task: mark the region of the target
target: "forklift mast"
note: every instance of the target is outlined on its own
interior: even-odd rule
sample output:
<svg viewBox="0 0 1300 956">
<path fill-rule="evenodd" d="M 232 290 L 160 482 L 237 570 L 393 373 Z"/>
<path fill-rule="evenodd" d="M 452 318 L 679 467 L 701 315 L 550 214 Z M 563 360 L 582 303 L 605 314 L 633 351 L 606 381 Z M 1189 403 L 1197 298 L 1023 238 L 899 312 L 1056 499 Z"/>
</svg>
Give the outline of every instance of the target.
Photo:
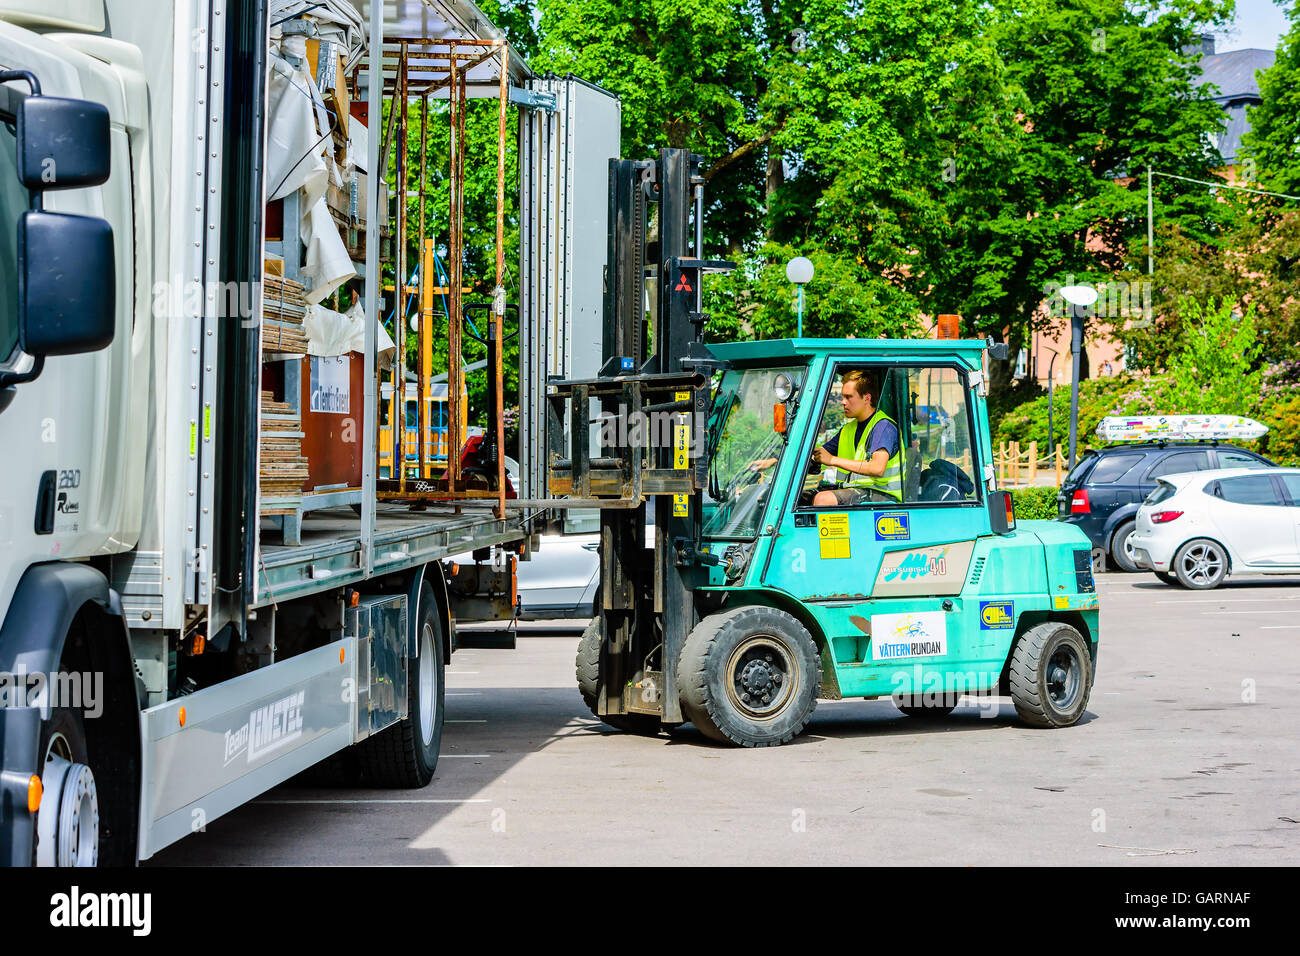
<svg viewBox="0 0 1300 956">
<path fill-rule="evenodd" d="M 702 453 L 712 371 L 722 366 L 700 342 L 707 316 L 701 312 L 703 273 L 731 270 L 732 263 L 702 258 L 703 159 L 684 150 L 665 149 L 651 161 L 610 160 L 610 223 L 604 308 L 603 365 L 596 379 L 548 383 L 548 482 L 551 493 L 570 496 L 570 506 L 600 508 L 601 546 L 600 616 L 602 637 L 598 714 L 655 714 L 666 724 L 683 722 L 676 689 L 676 665 L 683 642 L 698 619 L 691 582 L 701 527 L 701 495 L 708 472 Z M 593 457 L 590 446 L 591 402 L 598 403 L 603 434 L 627 437 Z M 647 500 L 653 500 L 654 550 L 646 548 Z"/>
</svg>

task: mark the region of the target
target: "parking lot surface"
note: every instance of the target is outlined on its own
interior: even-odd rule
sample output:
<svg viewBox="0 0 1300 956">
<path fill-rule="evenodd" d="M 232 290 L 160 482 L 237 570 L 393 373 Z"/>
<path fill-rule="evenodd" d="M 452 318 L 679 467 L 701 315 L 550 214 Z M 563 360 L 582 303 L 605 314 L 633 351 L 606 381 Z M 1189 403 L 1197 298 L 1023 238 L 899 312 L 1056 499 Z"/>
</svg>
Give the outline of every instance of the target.
<svg viewBox="0 0 1300 956">
<path fill-rule="evenodd" d="M 927 724 L 901 715 L 889 701 L 821 702 L 806 733 L 787 747 L 745 751 L 712 744 L 688 727 L 673 737 L 642 738 L 617 733 L 587 715 L 573 683 L 576 635 L 520 637 L 518 649 L 458 651 L 447 673 L 447 718 L 437 775 L 421 792 L 279 787 L 161 853 L 151 862 L 173 865 L 867 864 L 872 865 L 1283 865 L 1300 861 L 1300 587 L 1289 579 L 1236 579 L 1209 593 L 1165 587 L 1149 575 L 1099 574 L 1102 607 L 1099 667 L 1087 717 L 1072 729 L 1039 731 L 1019 725 L 1009 698 L 991 707 L 967 700 L 946 720 Z"/>
</svg>

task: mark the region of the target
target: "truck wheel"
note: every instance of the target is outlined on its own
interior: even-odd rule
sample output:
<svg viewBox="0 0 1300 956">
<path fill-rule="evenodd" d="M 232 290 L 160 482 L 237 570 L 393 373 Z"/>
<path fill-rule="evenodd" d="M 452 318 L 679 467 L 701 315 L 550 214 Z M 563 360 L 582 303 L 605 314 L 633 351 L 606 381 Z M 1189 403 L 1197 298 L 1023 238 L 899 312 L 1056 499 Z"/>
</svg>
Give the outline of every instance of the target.
<svg viewBox="0 0 1300 956">
<path fill-rule="evenodd" d="M 423 788 L 432 779 L 438 760 L 443 727 L 445 702 L 443 632 L 438 606 L 431 588 L 427 583 L 421 587 L 419 601 L 418 658 L 408 662 L 408 717 L 362 742 L 356 750 L 366 784 L 378 787 L 403 788 Z"/>
<path fill-rule="evenodd" d="M 585 629 L 579 643 L 575 664 L 577 685 L 584 703 L 594 716 L 609 726 L 627 733 L 649 736 L 656 736 L 661 728 L 658 716 L 647 714 L 600 715 L 595 711 L 599 688 L 600 619 L 598 615 Z"/>
<path fill-rule="evenodd" d="M 1110 554 L 1115 564 L 1121 571 L 1131 573 L 1138 571 L 1131 539 L 1136 529 L 1135 521 L 1130 520 L 1122 523 L 1112 536 Z"/>
<path fill-rule="evenodd" d="M 42 730 L 42 799 L 37 815 L 34 861 L 37 866 L 94 867 L 98 864 L 99 819 L 98 797 L 93 775 L 88 764 L 86 738 L 80 715 L 70 710 L 54 710 Z"/>
<path fill-rule="evenodd" d="M 1173 564 L 1173 570 L 1182 585 L 1190 589 L 1212 589 L 1218 586 L 1226 576 L 1228 568 L 1227 552 L 1216 542 L 1202 537 L 1187 542 L 1176 552 Z"/>
<path fill-rule="evenodd" d="M 814 711 L 822 677 L 820 657 L 811 635 L 796 618 L 782 611 L 764 606 L 750 606 L 726 610 L 703 619 L 692 631 L 684 644 L 678 669 L 678 687 L 684 716 L 711 739 L 750 747 L 782 745 L 803 731 Z"/>
<path fill-rule="evenodd" d="M 1034 626 L 1019 637 L 1012 654 L 1010 668 L 1010 689 L 1015 708 L 1023 721 L 1031 726 L 1056 728 L 1068 726 L 1078 721 L 1086 709 L 1093 681 L 1093 673 L 1087 641 L 1075 628 L 1061 622 L 1049 621 Z"/>
</svg>

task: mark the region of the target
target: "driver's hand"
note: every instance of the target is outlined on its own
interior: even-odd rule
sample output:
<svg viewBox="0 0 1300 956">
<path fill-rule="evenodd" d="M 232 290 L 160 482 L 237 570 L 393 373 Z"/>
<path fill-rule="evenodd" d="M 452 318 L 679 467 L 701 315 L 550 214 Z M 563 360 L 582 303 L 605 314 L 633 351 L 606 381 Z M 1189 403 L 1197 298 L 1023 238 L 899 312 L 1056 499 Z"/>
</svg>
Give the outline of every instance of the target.
<svg viewBox="0 0 1300 956">
<path fill-rule="evenodd" d="M 758 472 L 764 471 L 772 467 L 777 462 L 776 458 L 754 460 L 749 467 L 751 471 Z"/>
<path fill-rule="evenodd" d="M 825 466 L 830 464 L 834 457 L 822 446 L 818 446 L 812 453 L 812 458 L 815 463 Z"/>
</svg>

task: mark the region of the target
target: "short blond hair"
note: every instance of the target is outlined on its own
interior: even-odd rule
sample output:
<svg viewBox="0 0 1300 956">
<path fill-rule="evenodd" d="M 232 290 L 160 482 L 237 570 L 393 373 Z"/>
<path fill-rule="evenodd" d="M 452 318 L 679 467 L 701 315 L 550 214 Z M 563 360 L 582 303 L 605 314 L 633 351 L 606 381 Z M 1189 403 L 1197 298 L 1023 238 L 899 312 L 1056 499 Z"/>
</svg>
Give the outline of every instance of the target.
<svg viewBox="0 0 1300 956">
<path fill-rule="evenodd" d="M 842 385 L 852 382 L 859 397 L 864 397 L 869 394 L 873 405 L 878 406 L 880 396 L 877 376 L 874 372 L 867 370 L 854 369 L 847 372 L 842 376 Z"/>
</svg>

